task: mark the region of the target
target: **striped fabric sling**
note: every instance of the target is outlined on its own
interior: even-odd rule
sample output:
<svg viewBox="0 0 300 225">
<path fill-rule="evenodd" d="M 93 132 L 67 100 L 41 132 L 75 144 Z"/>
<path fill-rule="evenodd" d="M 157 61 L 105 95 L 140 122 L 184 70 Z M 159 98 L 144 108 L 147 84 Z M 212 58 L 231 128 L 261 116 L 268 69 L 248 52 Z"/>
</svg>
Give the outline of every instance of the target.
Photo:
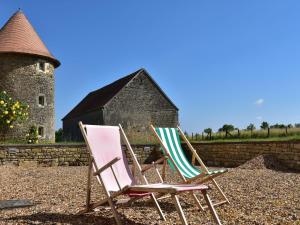
<svg viewBox="0 0 300 225">
<path fill-rule="evenodd" d="M 176 128 L 155 128 L 155 130 L 158 135 L 164 144 L 177 167 L 185 178 L 192 178 L 197 176 L 204 172 L 198 169 L 191 164 L 188 160 L 181 146 L 181 141 L 179 135 L 178 129 Z M 214 174 L 223 173 L 227 171 L 227 169 L 222 169 L 218 170 L 208 170 L 210 171 L 204 175 L 210 175 Z M 170 166 L 173 170 L 175 169 L 173 164 L 169 159 L 168 162 Z M 163 154 L 165 154 L 164 151 Z"/>
</svg>

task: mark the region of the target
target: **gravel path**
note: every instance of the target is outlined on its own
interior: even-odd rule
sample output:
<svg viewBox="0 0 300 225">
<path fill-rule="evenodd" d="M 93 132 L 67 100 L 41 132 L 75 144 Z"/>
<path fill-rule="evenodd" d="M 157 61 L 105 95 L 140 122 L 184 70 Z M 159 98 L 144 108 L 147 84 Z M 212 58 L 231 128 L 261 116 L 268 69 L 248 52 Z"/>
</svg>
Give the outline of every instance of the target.
<svg viewBox="0 0 300 225">
<path fill-rule="evenodd" d="M 101 207 L 99 211 L 80 216 L 75 215 L 85 203 L 87 167 L 43 167 L 31 168 L 7 166 L 1 166 L 0 171 L 0 200 L 19 199 L 31 199 L 36 205 L 32 207 L 6 210 L 0 210 L 0 224 L 70 224 L 74 225 L 81 224 L 114 224 L 114 220 L 110 211 Z M 300 173 L 293 173 L 264 169 L 246 169 L 237 168 L 230 169 L 228 173 L 217 179 L 232 204 L 218 207 L 217 211 L 223 224 L 253 224 L 262 225 L 273 224 L 300 225 Z M 167 222 L 162 222 L 152 204 L 144 201 L 137 202 L 131 208 L 125 207 L 118 208 L 123 224 L 137 225 L 144 224 L 175 224 L 179 222 L 175 208 L 170 199 L 160 200 L 161 206 L 167 217 Z M 188 196 L 182 195 L 181 202 L 189 224 L 213 224 L 209 213 L 198 211 Z M 104 196 L 100 187 L 94 179 L 92 199 L 99 199 Z M 171 171 L 167 171 L 168 180 L 178 181 L 178 177 Z M 217 199 L 213 191 L 210 191 L 212 199 Z M 153 171 L 148 174 L 154 175 Z M 153 181 L 154 177 L 148 178 Z"/>
</svg>

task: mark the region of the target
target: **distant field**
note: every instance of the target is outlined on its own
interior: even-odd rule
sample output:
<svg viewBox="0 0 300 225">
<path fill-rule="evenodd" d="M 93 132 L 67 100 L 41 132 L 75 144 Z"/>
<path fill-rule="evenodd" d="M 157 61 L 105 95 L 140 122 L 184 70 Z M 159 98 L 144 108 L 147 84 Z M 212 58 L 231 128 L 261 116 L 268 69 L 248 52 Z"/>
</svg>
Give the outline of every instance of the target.
<svg viewBox="0 0 300 225">
<path fill-rule="evenodd" d="M 269 133 L 268 135 L 268 130 L 254 130 L 253 132 L 245 130 L 238 131 L 236 130 L 231 132 L 226 136 L 226 132 L 220 132 L 212 133 L 211 137 L 204 133 L 189 134 L 187 135 L 188 139 L 192 142 L 202 142 L 206 143 L 211 142 L 239 142 L 262 141 L 287 141 L 300 140 L 300 128 L 291 128 L 285 129 L 270 129 Z M 157 140 L 152 133 L 140 132 L 141 133 L 126 132 L 127 136 L 131 144 L 159 144 Z M 15 140 L 11 140 L 1 141 L 0 139 L 0 144 L 26 144 L 26 140 L 16 139 Z M 62 144 L 80 144 L 85 142 L 66 142 L 56 142 Z M 41 141 L 40 140 L 39 144 L 49 144 L 49 143 Z"/>
<path fill-rule="evenodd" d="M 199 134 L 198 133 L 194 134 L 189 134 L 187 138 L 191 141 L 204 142 L 216 142 L 222 141 L 226 142 L 237 141 L 273 141 L 296 140 L 300 140 L 300 128 L 288 128 L 278 129 L 272 128 L 274 129 L 264 130 L 253 130 L 252 132 L 247 130 L 235 130 L 226 135 L 226 133 L 224 132 L 218 132 L 214 133 L 210 136 L 206 134 L 203 133 Z"/>
</svg>

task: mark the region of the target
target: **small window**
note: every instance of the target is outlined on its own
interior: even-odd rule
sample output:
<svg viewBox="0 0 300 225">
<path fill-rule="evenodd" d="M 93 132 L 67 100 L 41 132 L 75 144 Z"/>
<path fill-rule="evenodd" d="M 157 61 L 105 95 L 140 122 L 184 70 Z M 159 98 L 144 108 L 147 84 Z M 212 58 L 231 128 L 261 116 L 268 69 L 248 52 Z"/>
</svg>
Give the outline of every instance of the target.
<svg viewBox="0 0 300 225">
<path fill-rule="evenodd" d="M 40 137 L 44 137 L 44 127 L 40 127 L 42 126 L 38 127 L 38 134 Z"/>
<path fill-rule="evenodd" d="M 38 103 L 39 107 L 44 107 L 46 105 L 45 96 L 43 95 L 39 95 L 38 98 Z"/>
<path fill-rule="evenodd" d="M 38 67 L 39 71 L 44 72 L 46 72 L 47 68 L 47 63 L 43 62 L 39 62 L 38 65 Z"/>
</svg>

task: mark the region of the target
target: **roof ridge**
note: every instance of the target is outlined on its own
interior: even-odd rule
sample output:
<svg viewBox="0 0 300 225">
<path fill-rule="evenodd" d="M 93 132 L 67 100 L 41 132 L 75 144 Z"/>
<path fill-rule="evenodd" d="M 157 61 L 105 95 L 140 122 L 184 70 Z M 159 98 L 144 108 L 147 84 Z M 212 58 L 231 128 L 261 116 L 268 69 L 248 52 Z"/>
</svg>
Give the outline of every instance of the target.
<svg viewBox="0 0 300 225">
<path fill-rule="evenodd" d="M 111 83 L 104 86 L 94 91 L 89 92 L 66 116 L 61 120 L 63 120 L 71 116 L 76 117 L 76 116 L 80 116 L 83 112 L 83 111 L 87 112 L 86 108 L 89 108 L 89 111 L 97 108 L 98 107 L 102 107 L 108 103 L 117 93 L 121 90 L 137 75 L 144 70 L 140 69 L 136 71 Z"/>
</svg>

